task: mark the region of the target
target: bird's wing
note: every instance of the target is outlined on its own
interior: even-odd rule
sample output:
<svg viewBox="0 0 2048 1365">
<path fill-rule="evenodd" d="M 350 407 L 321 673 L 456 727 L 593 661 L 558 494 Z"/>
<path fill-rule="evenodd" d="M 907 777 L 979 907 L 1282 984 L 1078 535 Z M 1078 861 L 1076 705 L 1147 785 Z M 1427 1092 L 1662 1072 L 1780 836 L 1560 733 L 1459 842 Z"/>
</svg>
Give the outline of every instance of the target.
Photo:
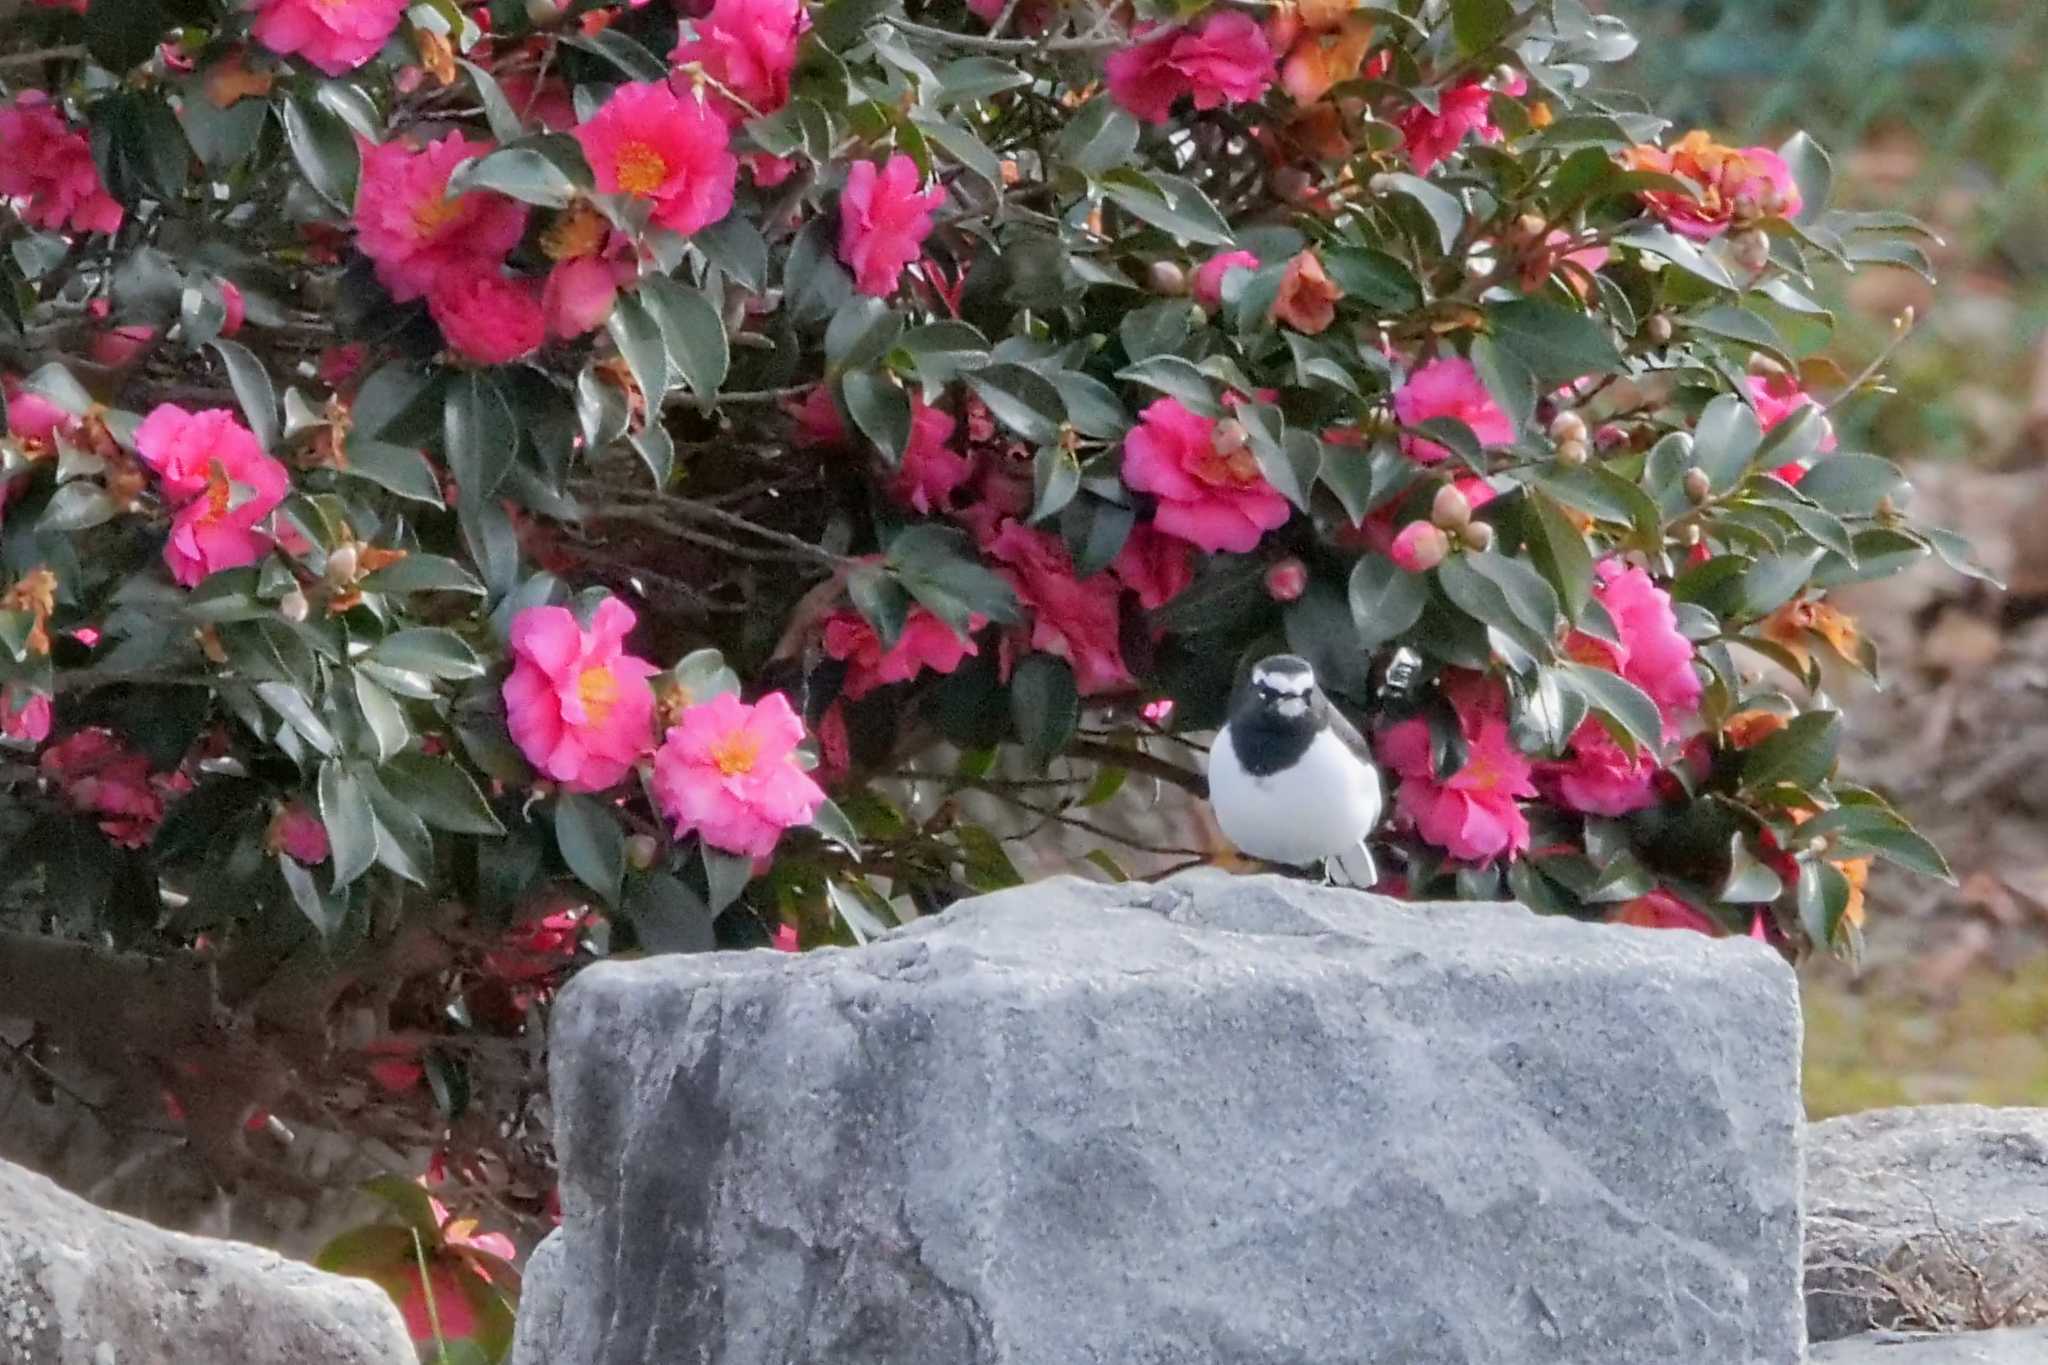
<svg viewBox="0 0 2048 1365">
<path fill-rule="evenodd" d="M 1329 732 L 1341 741 L 1352 754 L 1362 762 L 1372 766 L 1375 761 L 1370 745 L 1351 722 L 1334 704 L 1326 705 L 1326 717 Z"/>
</svg>

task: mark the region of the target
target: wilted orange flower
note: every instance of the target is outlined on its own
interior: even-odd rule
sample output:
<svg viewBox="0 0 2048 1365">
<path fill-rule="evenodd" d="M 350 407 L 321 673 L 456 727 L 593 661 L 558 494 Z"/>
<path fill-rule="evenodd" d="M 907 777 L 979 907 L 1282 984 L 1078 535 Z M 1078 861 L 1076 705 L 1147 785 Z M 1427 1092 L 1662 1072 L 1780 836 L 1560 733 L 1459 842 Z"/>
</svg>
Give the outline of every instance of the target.
<svg viewBox="0 0 2048 1365">
<path fill-rule="evenodd" d="M 412 33 L 421 59 L 421 65 L 434 79 L 439 86 L 446 87 L 454 83 L 457 76 L 453 49 L 446 37 L 429 29 L 415 28 Z"/>
<path fill-rule="evenodd" d="M 1732 716 L 1723 727 L 1723 733 L 1734 748 L 1749 749 L 1787 726 L 1787 719 L 1776 712 L 1760 709 L 1749 709 Z"/>
<path fill-rule="evenodd" d="M 19 579 L 0 599 L 0 611 L 24 612 L 34 618 L 26 639 L 28 651 L 41 655 L 47 655 L 51 646 L 47 632 L 48 619 L 55 607 L 55 595 L 58 584 L 56 576 L 46 568 L 37 568 Z"/>
<path fill-rule="evenodd" d="M 266 97 L 270 92 L 275 78 L 272 72 L 252 70 L 245 62 L 245 50 L 238 48 L 209 68 L 205 78 L 206 95 L 217 108 L 227 109 L 245 97 Z"/>
<path fill-rule="evenodd" d="M 1372 42 L 1375 29 L 1368 19 L 1351 19 L 1334 31 L 1307 33 L 1297 40 L 1282 67 L 1281 84 L 1297 102 L 1305 104 L 1318 100 L 1335 85 L 1357 77 Z"/>
<path fill-rule="evenodd" d="M 1806 666 L 1810 659 L 1809 635 L 1818 635 L 1839 658 L 1852 664 L 1859 663 L 1861 639 L 1854 618 L 1823 600 L 1802 598 L 1786 604 L 1767 618 L 1762 627 L 1763 637 L 1779 644 Z"/>
<path fill-rule="evenodd" d="M 1335 303 L 1344 296 L 1341 288 L 1328 277 L 1318 256 L 1311 250 L 1305 250 L 1292 258 L 1288 263 L 1271 311 L 1272 318 L 1306 334 L 1315 335 L 1327 329 L 1335 321 Z"/>
<path fill-rule="evenodd" d="M 1800 191 L 1785 162 L 1774 152 L 1764 147 L 1736 148 L 1715 142 L 1705 131 L 1693 130 L 1667 150 L 1649 144 L 1627 148 L 1621 155 L 1626 168 L 1678 176 L 1698 186 L 1698 199 L 1667 191 L 1646 191 L 1642 197 L 1651 210 L 1675 231 L 1696 240 L 1709 240 L 1734 226 L 1772 215 L 1793 216 L 1803 207 Z"/>
</svg>

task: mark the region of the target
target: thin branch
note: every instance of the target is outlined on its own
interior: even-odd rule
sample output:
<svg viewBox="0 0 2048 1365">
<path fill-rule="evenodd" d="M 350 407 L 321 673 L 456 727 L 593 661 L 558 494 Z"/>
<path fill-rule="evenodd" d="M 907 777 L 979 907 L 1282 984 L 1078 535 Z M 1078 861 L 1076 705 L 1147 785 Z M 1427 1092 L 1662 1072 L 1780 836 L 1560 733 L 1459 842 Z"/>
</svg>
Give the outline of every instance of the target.
<svg viewBox="0 0 2048 1365">
<path fill-rule="evenodd" d="M 86 49 L 81 45 L 65 45 L 9 54 L 0 54 L 0 68 L 35 65 L 48 61 L 77 59 L 86 55 Z"/>
<path fill-rule="evenodd" d="M 1207 779 L 1193 770 L 1139 749 L 1125 749 L 1100 741 L 1078 740 L 1067 746 L 1065 751 L 1068 756 L 1091 758 L 1110 766 L 1119 767 L 1166 782 L 1203 799 L 1208 797 Z"/>
<path fill-rule="evenodd" d="M 673 523 L 677 520 L 689 519 L 717 525 L 762 539 L 789 552 L 784 558 L 819 564 L 836 571 L 847 562 L 844 558 L 791 534 L 768 527 L 719 508 L 686 499 L 665 498 L 645 507 L 615 504 L 588 509 L 587 520 L 628 522 L 683 535 Z"/>
<path fill-rule="evenodd" d="M 1121 34 L 1104 34 L 1055 39 L 1010 39 L 961 33 L 917 23 L 906 19 L 884 16 L 884 21 L 903 32 L 935 42 L 979 50 L 1022 54 L 1048 52 L 1102 51 L 1126 45 L 1130 39 Z"/>
</svg>

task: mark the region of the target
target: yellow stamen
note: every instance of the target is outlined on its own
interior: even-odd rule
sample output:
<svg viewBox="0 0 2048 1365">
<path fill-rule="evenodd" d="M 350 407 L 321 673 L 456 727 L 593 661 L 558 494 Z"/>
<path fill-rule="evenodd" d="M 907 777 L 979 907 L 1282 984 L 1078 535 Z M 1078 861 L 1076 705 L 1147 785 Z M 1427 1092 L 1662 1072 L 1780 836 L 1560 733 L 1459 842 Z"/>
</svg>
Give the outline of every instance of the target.
<svg viewBox="0 0 2048 1365">
<path fill-rule="evenodd" d="M 722 775 L 730 777 L 751 773 L 759 758 L 760 742 L 745 731 L 740 729 L 711 745 L 711 755 Z"/>
<path fill-rule="evenodd" d="M 616 154 L 615 173 L 620 190 L 637 195 L 646 195 L 661 186 L 669 174 L 668 165 L 659 151 L 645 143 L 636 141 L 624 144 Z"/>
<path fill-rule="evenodd" d="M 619 691 L 617 681 L 607 666 L 585 669 L 578 677 L 577 694 L 589 724 L 603 724 L 617 700 Z"/>
</svg>

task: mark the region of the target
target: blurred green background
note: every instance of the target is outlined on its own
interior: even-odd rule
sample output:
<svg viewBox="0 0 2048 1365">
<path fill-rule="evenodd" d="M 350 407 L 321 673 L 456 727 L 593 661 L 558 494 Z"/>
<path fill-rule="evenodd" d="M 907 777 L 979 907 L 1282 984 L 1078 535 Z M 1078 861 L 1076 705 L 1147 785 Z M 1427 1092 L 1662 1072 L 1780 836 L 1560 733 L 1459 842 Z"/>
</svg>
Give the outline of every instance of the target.
<svg viewBox="0 0 2048 1365">
<path fill-rule="evenodd" d="M 1802 127 L 1834 153 L 1836 194 L 1856 206 L 1914 212 L 1939 232 L 1937 287 L 1899 269 L 1821 281 L 1841 324 L 1830 356 L 1852 373 L 1880 350 L 1900 309 L 1911 305 L 1921 321 L 1889 369 L 1895 392 L 1849 404 L 1838 416 L 1846 444 L 1907 461 L 1923 491 L 2040 468 L 2048 424 L 2048 0 L 1605 0 L 1594 5 L 1628 21 L 1642 45 L 1624 72 L 1647 104 L 1685 128 L 1708 127 L 1724 142 L 1773 144 Z M 1988 791 L 1962 810 L 1917 810 L 1942 827 L 1965 886 L 1958 893 L 1888 871 L 1873 885 L 1869 964 L 1860 974 L 1829 961 L 1805 969 L 1807 1106 L 1815 1117 L 1884 1105 L 1957 1101 L 2048 1105 L 2048 903 L 2003 891 L 2048 865 L 2048 823 L 2010 792 Z M 2048 663 L 2048 633 L 1997 595 L 1972 605 L 1996 641 L 1972 666 L 1940 668 L 1940 646 L 1896 671 L 1886 702 L 1848 700 L 1864 747 L 1907 746 L 1950 689 L 2006 689 L 2040 698 L 1973 743 L 2013 743 L 2048 726 L 2048 688 L 2031 678 Z M 2020 826 L 1995 854 L 1961 830 Z M 1964 521 L 1957 527 L 1981 543 L 2013 528 Z M 1902 620 L 1881 623 L 1860 603 L 1866 629 L 1918 630 Z M 1960 736 L 1936 763 L 1969 764 Z M 2019 512 L 2022 539 L 2037 513 Z"/>
<path fill-rule="evenodd" d="M 1728 141 L 1773 144 L 1803 126 L 1835 154 L 1837 193 L 1860 207 L 1893 207 L 1916 213 L 1941 232 L 1939 296 L 1903 271 L 1871 271 L 1846 291 L 1833 281 L 1843 326 L 1838 360 L 1861 360 L 1882 344 L 1891 315 L 1911 303 L 1925 320 L 1893 366 L 1900 392 L 1886 401 L 1859 404 L 1846 425 L 1855 443 L 1901 458 L 1958 458 L 1995 466 L 2030 463 L 2048 426 L 2048 402 L 2036 404 L 2038 349 L 2048 325 L 2048 0 L 1608 0 L 1600 7 L 1630 22 L 1642 44 L 1626 71 L 1653 108 L 1687 127 L 1713 128 Z"/>
</svg>

